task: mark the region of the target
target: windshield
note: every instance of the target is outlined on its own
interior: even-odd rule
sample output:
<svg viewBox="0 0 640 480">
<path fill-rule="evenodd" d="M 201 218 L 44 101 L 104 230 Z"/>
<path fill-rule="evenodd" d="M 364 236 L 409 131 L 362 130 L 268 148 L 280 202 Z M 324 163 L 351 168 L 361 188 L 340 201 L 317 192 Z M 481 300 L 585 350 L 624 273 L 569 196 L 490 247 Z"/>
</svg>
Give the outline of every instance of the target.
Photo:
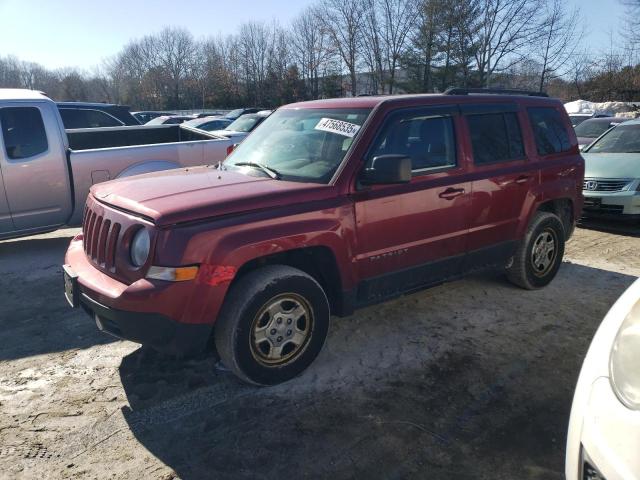
<svg viewBox="0 0 640 480">
<path fill-rule="evenodd" d="M 225 130 L 232 131 L 245 132 L 249 132 L 266 117 L 255 115 L 243 115 L 234 121 L 225 128 Z"/>
<path fill-rule="evenodd" d="M 629 125 L 620 125 L 614 128 L 601 138 L 594 143 L 586 151 L 590 153 L 640 153 L 640 124 L 631 124 Z"/>
<path fill-rule="evenodd" d="M 244 110 L 242 109 L 237 109 L 229 112 L 224 116 L 227 118 L 235 119 L 244 113 Z"/>
<path fill-rule="evenodd" d="M 276 171 L 283 180 L 318 183 L 328 183 L 349 149 L 357 133 L 369 114 L 371 109 L 281 109 L 272 114 L 249 136 L 245 139 L 225 162 L 225 166 L 237 168 L 248 174 L 260 174 L 259 170 L 246 164 L 260 164 Z"/>
<path fill-rule="evenodd" d="M 610 128 L 611 124 L 610 120 L 603 121 L 595 120 L 589 120 L 581 123 L 575 127 L 575 132 L 578 137 L 597 138 L 603 133 Z"/>
</svg>

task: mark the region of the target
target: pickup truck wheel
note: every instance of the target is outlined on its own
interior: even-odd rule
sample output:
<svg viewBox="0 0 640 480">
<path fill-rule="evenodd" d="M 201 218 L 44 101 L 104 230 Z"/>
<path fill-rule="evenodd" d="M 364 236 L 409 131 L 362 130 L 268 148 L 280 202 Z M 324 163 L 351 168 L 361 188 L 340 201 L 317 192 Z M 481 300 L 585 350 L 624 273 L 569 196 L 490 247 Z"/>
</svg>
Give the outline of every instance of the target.
<svg viewBox="0 0 640 480">
<path fill-rule="evenodd" d="M 238 376 L 247 382 L 259 385 L 274 385 L 288 380 L 298 375 L 310 365 L 320 352 L 328 332 L 330 312 L 327 298 L 322 288 L 314 278 L 293 267 L 276 265 L 264 267 L 249 273 L 231 287 L 214 328 L 215 345 L 223 363 Z"/>
<path fill-rule="evenodd" d="M 537 212 L 530 223 L 524 238 L 516 252 L 512 263 L 506 270 L 507 278 L 514 284 L 526 289 L 537 289 L 546 286 L 555 277 L 563 258 L 565 242 L 565 232 L 562 222 L 556 215 L 546 212 Z"/>
</svg>

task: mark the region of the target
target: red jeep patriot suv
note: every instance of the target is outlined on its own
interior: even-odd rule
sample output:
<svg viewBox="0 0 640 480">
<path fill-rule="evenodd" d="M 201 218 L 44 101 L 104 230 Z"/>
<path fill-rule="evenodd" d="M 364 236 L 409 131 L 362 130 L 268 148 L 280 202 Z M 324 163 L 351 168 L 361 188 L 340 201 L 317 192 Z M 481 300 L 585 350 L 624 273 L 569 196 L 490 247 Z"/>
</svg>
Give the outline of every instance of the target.
<svg viewBox="0 0 640 480">
<path fill-rule="evenodd" d="M 220 165 L 166 171 L 95 185 L 87 201 L 82 232 L 72 240 L 64 262 L 65 294 L 71 305 L 85 309 L 103 331 L 171 353 L 194 352 L 209 346 L 212 336 L 223 363 L 245 381 L 263 385 L 283 382 L 302 372 L 318 355 L 327 335 L 330 315 L 348 316 L 357 308 L 451 280 L 471 271 L 492 267 L 503 268 L 509 281 L 528 290 L 543 287 L 555 277 L 562 260 L 565 244 L 581 211 L 584 164 L 571 123 L 561 103 L 542 95 L 454 89 L 444 94 L 348 98 L 298 103 L 279 108 Z"/>
</svg>

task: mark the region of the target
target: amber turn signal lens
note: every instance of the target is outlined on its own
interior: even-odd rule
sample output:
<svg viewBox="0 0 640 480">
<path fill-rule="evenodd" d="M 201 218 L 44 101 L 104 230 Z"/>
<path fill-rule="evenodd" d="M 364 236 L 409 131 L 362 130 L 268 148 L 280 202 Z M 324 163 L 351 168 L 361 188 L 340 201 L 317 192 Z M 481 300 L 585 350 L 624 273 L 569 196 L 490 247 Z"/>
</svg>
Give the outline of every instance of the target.
<svg viewBox="0 0 640 480">
<path fill-rule="evenodd" d="M 147 273 L 146 277 L 152 279 L 178 282 L 192 280 L 198 275 L 198 266 L 174 267 L 166 267 L 152 266 Z"/>
</svg>

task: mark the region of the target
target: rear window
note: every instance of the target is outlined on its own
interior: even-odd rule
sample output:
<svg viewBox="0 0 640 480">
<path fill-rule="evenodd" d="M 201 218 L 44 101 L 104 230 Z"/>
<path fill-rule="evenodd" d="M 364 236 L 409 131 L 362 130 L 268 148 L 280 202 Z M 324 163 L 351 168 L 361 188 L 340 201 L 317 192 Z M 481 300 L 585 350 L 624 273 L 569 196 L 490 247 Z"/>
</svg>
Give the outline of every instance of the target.
<svg viewBox="0 0 640 480">
<path fill-rule="evenodd" d="M 482 114 L 468 115 L 467 119 L 471 137 L 474 160 L 475 164 L 486 164 L 521 159 L 525 156 L 521 131 L 516 113 L 493 113 L 491 114 Z"/>
<path fill-rule="evenodd" d="M 107 114 L 97 110 L 83 109 L 61 108 L 60 113 L 65 129 L 92 128 L 122 126 L 122 122 Z"/>
<path fill-rule="evenodd" d="M 543 156 L 562 152 L 569 150 L 571 147 L 567 130 L 565 126 L 560 112 L 554 108 L 546 107 L 531 107 L 527 109 L 535 140 L 538 154 Z"/>
<path fill-rule="evenodd" d="M 0 121 L 6 154 L 9 159 L 23 159 L 35 156 L 48 150 L 48 144 L 45 130 L 41 114 L 39 109 L 34 107 L 10 107 L 0 109 Z"/>
</svg>

